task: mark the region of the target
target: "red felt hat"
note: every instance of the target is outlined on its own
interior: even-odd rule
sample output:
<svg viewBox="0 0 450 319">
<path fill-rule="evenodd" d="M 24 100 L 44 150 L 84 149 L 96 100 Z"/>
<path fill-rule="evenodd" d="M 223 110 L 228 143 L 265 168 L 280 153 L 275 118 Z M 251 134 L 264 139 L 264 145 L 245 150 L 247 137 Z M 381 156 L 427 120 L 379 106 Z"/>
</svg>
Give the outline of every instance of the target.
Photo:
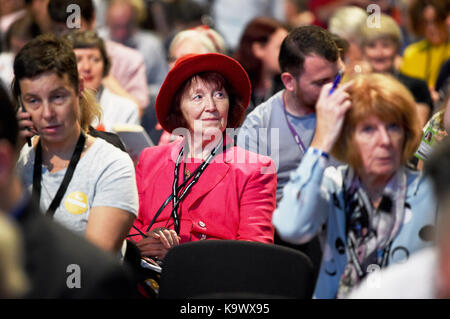
<svg viewBox="0 0 450 319">
<path fill-rule="evenodd" d="M 251 94 L 251 86 L 249 78 L 243 67 L 234 59 L 222 54 L 216 53 L 209 53 L 205 54 L 190 54 L 178 59 L 174 67 L 170 70 L 163 83 L 158 94 L 155 105 L 157 118 L 162 127 L 167 131 L 171 132 L 176 128 L 174 124 L 167 120 L 170 113 L 174 97 L 179 88 L 190 78 L 196 74 L 203 72 L 216 72 L 222 75 L 234 89 L 244 104 L 246 109 L 249 105 Z"/>
</svg>

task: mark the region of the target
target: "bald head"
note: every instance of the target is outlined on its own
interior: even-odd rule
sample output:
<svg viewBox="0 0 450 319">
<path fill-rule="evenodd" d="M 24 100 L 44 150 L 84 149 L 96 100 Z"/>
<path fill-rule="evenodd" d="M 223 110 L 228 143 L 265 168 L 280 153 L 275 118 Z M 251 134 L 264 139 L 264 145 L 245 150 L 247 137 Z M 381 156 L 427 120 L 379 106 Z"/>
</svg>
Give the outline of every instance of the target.
<svg viewBox="0 0 450 319">
<path fill-rule="evenodd" d="M 137 14 L 135 9 L 130 1 L 124 0 L 113 0 L 110 4 L 107 11 L 107 20 L 106 22 L 109 29 L 110 36 L 112 40 L 123 43 L 132 36 L 137 26 Z"/>
</svg>

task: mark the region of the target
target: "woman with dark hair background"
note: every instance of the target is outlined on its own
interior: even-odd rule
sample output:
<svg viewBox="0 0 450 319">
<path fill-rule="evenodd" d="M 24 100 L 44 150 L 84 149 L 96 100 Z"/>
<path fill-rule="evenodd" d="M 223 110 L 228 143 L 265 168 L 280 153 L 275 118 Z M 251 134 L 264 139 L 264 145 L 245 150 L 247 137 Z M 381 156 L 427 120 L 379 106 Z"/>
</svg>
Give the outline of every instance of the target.
<svg viewBox="0 0 450 319">
<path fill-rule="evenodd" d="M 280 22 L 274 19 L 266 17 L 258 17 L 249 22 L 242 34 L 239 45 L 233 57 L 240 62 L 249 75 L 252 87 L 251 104 L 248 109 L 247 114 L 251 111 L 258 105 L 278 91 L 283 88 L 279 75 L 281 71 L 279 66 L 278 59 L 279 52 L 282 42 L 288 33 L 287 28 Z"/>
</svg>

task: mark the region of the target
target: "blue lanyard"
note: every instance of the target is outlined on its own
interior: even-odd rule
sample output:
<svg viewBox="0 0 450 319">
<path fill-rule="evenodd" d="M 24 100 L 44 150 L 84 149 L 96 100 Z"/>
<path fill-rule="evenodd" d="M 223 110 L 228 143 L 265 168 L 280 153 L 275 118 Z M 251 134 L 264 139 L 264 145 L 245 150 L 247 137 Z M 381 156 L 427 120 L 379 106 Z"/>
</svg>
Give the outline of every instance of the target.
<svg viewBox="0 0 450 319">
<path fill-rule="evenodd" d="M 306 148 L 300 137 L 295 129 L 288 119 L 288 116 L 285 103 L 285 96 L 283 92 L 282 104 L 283 102 L 283 109 L 285 116 L 286 122 L 294 139 L 300 150 L 304 155 L 306 152 Z"/>
</svg>

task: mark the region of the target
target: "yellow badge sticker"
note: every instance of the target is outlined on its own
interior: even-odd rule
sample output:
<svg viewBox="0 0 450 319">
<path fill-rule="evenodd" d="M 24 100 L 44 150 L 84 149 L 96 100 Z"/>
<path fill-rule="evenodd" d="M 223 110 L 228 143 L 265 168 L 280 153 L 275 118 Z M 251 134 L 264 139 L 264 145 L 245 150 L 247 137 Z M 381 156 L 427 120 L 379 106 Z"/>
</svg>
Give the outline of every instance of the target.
<svg viewBox="0 0 450 319">
<path fill-rule="evenodd" d="M 77 192 L 73 192 L 68 195 L 65 201 L 65 207 L 68 212 L 72 214 L 78 215 L 82 214 L 87 211 L 88 207 L 88 200 L 87 195 L 82 192 L 76 191 Z"/>
</svg>

